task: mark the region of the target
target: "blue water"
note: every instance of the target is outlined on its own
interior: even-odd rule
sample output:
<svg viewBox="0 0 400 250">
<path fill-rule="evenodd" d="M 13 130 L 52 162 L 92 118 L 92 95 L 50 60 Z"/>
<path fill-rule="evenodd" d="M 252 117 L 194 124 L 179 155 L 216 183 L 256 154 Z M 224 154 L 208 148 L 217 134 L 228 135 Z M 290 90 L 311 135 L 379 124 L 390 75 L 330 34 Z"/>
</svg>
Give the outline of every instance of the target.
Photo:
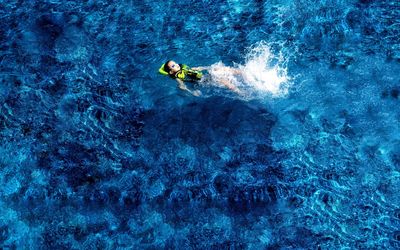
<svg viewBox="0 0 400 250">
<path fill-rule="evenodd" d="M 400 249 L 400 2 L 395 0 L 305 1 L 216 0 L 158 1 L 10 1 L 0 1 L 0 142 L 0 248 L 5 249 Z M 232 67 L 261 66 L 261 76 L 270 68 L 271 74 L 285 72 L 285 82 L 277 82 L 281 89 L 274 93 L 267 89 L 272 79 L 262 79 L 262 87 L 247 83 L 244 97 L 212 84 L 187 85 L 203 92 L 198 98 L 178 89 L 174 81 L 157 73 L 160 65 L 170 59 L 193 66 L 206 66 L 220 63 Z M 267 56 L 254 61 L 254 51 L 268 51 Z"/>
</svg>

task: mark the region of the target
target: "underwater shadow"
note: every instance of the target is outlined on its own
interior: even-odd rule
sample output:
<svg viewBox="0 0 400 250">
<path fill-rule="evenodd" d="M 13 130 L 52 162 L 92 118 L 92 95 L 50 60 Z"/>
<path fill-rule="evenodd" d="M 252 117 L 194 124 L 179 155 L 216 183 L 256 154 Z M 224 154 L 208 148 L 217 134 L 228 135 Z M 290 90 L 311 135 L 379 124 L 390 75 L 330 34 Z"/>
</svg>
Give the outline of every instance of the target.
<svg viewBox="0 0 400 250">
<path fill-rule="evenodd" d="M 161 165 L 164 171 L 171 172 L 164 194 L 158 198 L 156 203 L 161 205 L 161 211 L 174 211 L 184 217 L 191 218 L 194 210 L 199 212 L 206 207 L 214 207 L 225 212 L 235 214 L 240 213 L 256 215 L 264 213 L 278 200 L 281 192 L 277 181 L 284 178 L 284 173 L 280 170 L 279 163 L 284 156 L 284 152 L 274 150 L 271 144 L 270 133 L 276 121 L 275 115 L 256 103 L 248 103 L 234 99 L 216 96 L 197 100 L 169 110 L 162 108 L 148 112 L 144 116 L 144 133 L 142 145 L 153 153 L 157 162 L 153 162 L 153 168 Z M 173 140 L 178 141 L 182 144 L 188 145 L 196 150 L 196 159 L 185 159 L 186 162 L 190 161 L 195 162 L 191 168 L 186 164 L 180 165 L 175 159 L 175 154 L 179 154 L 180 146 L 171 149 L 168 145 Z M 255 181 L 251 183 L 237 178 L 243 172 L 249 172 Z M 156 158 L 168 150 L 169 158 Z M 211 170 L 206 166 L 205 162 L 211 162 L 212 166 Z M 227 158 L 223 155 L 227 150 L 231 153 Z"/>
<path fill-rule="evenodd" d="M 265 143 L 269 141 L 270 132 L 276 121 L 275 116 L 266 109 L 262 107 L 250 104 L 239 100 L 218 96 L 214 96 L 203 99 L 198 99 L 185 105 L 176 107 L 172 109 L 161 108 L 156 110 L 151 110 L 144 115 L 144 123 L 146 124 L 143 137 L 148 139 L 144 143 L 147 147 L 155 150 L 159 149 L 162 150 L 162 144 L 174 139 L 179 139 L 183 142 L 211 154 L 213 150 L 221 149 L 226 146 L 238 146 L 242 144 L 253 143 Z"/>
</svg>

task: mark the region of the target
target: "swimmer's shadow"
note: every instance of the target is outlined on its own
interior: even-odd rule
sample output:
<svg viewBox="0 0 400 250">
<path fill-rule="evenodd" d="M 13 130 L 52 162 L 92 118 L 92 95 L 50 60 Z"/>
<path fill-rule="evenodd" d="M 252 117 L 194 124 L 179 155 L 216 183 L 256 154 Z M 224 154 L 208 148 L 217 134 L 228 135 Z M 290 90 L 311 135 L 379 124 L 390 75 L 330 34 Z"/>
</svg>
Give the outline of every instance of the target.
<svg viewBox="0 0 400 250">
<path fill-rule="evenodd" d="M 253 143 L 256 144 L 269 142 L 270 132 L 276 121 L 275 116 L 263 108 L 238 100 L 215 96 L 213 97 L 198 99 L 190 103 L 167 110 L 166 109 L 152 110 L 145 115 L 144 138 L 148 138 L 147 142 L 153 145 L 147 145 L 154 149 L 158 148 L 162 151 L 162 145 L 173 139 L 179 139 L 188 144 L 197 148 L 207 148 L 213 150 L 218 150 L 226 146 L 237 146 L 243 144 Z"/>
</svg>

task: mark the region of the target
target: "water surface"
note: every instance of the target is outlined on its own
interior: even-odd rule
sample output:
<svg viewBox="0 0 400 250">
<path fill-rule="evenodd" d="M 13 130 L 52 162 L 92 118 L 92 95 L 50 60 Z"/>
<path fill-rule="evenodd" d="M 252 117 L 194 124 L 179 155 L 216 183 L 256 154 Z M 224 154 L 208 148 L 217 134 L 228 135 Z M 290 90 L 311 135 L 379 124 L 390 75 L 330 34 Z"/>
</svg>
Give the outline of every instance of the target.
<svg viewBox="0 0 400 250">
<path fill-rule="evenodd" d="M 261 1 L 253 0 L 155 2 L 151 1 L 13 1 L 1 2 L 0 53 L 0 247 L 13 249 L 400 249 L 400 132 L 399 128 L 400 58 L 400 5 L 398 1 Z M 236 84 L 245 90 L 246 96 L 239 96 L 213 84 L 193 86 L 204 93 L 198 98 L 178 89 L 174 81 L 157 73 L 159 66 L 169 59 L 193 66 L 223 65 L 243 69 L 252 76 Z"/>
</svg>

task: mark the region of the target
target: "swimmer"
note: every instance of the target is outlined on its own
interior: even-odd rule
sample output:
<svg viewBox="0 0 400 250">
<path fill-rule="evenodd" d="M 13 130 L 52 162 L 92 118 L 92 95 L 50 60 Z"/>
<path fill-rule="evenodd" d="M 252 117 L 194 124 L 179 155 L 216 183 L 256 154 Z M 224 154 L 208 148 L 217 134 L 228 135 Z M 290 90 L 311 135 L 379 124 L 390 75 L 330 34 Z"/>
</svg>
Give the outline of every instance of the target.
<svg viewBox="0 0 400 250">
<path fill-rule="evenodd" d="M 197 90 L 192 91 L 186 86 L 184 82 L 194 82 L 202 80 L 203 75 L 201 71 L 207 71 L 212 74 L 213 73 L 221 73 L 242 74 L 241 70 L 228 67 L 224 66 L 219 66 L 215 68 L 207 67 L 195 67 L 191 68 L 184 64 L 178 64 L 170 59 L 160 67 L 159 72 L 164 75 L 167 75 L 176 80 L 180 89 L 187 91 L 195 96 L 201 95 L 201 91 Z M 213 79 L 220 85 L 224 86 L 233 91 L 239 94 L 242 94 L 240 90 L 228 79 L 224 79 L 223 77 L 214 77 Z"/>
</svg>

